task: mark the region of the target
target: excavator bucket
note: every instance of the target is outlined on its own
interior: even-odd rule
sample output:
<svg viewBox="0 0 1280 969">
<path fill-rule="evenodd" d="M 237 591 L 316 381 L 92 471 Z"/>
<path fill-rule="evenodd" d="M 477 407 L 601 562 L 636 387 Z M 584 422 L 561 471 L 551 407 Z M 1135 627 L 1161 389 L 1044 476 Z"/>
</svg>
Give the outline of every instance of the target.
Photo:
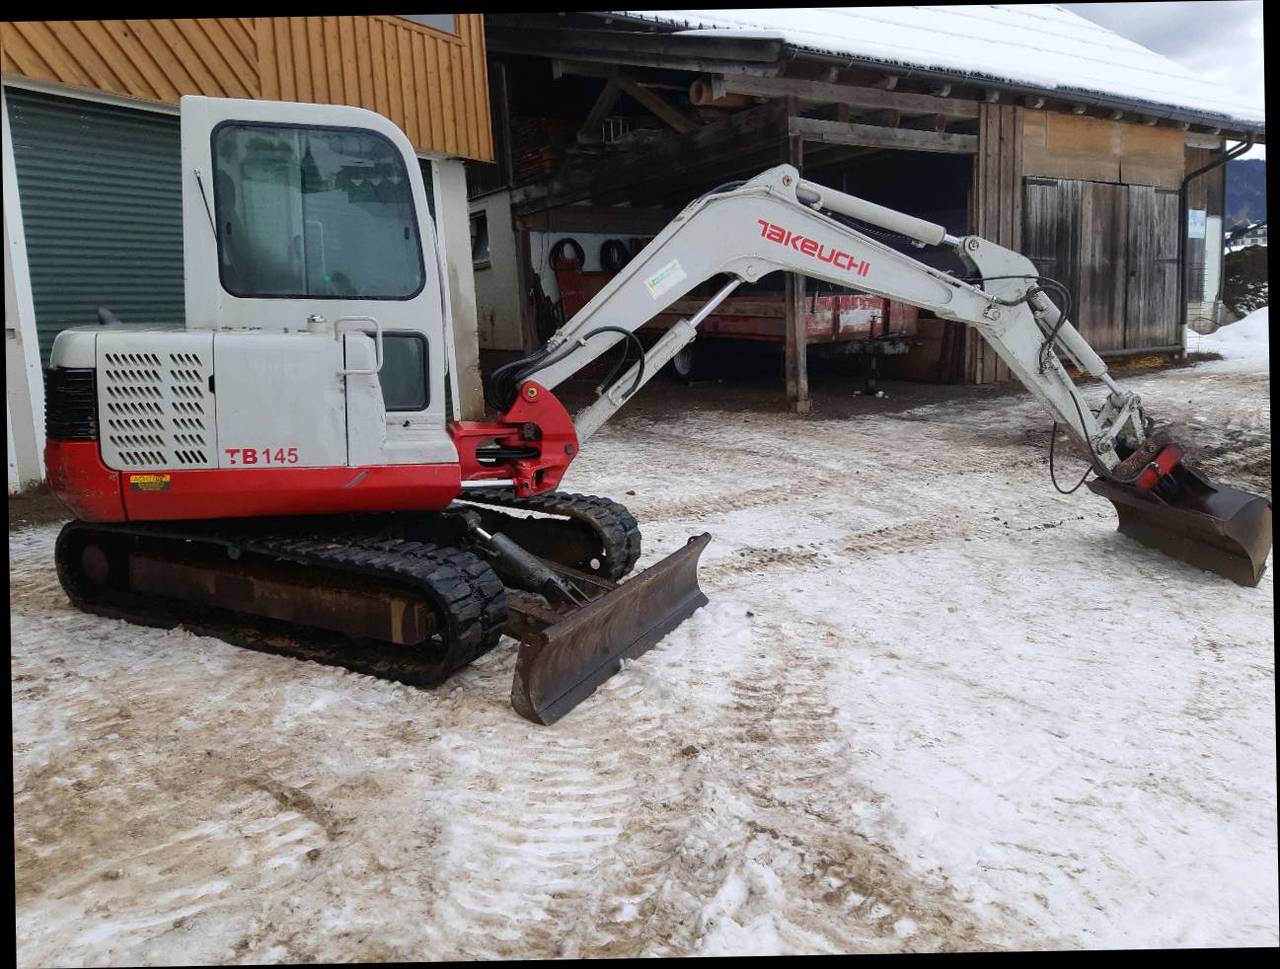
<svg viewBox="0 0 1280 969">
<path fill-rule="evenodd" d="M 1179 463 L 1166 477 L 1171 480 L 1149 490 L 1100 478 L 1088 482 L 1089 489 L 1111 500 L 1118 516 L 1118 531 L 1179 560 L 1220 575 L 1244 586 L 1256 586 L 1264 573 L 1272 541 L 1272 509 L 1270 500 L 1229 486 L 1210 482 L 1205 476 Z"/>
<path fill-rule="evenodd" d="M 621 661 L 645 653 L 708 601 L 698 586 L 696 565 L 711 536 L 705 533 L 691 538 L 686 546 L 620 585 L 558 567 L 554 570 L 592 595 L 588 603 L 558 614 L 530 596 L 515 595 L 509 599 L 516 632 L 521 638 L 512 690 L 512 705 L 518 713 L 534 723 L 551 724 L 560 719 L 621 668 Z"/>
</svg>

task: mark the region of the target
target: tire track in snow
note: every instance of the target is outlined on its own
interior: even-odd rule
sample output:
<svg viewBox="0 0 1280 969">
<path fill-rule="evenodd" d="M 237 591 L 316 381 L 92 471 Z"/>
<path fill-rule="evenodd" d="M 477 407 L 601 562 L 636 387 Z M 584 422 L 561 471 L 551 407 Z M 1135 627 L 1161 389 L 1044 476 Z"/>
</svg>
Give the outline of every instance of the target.
<svg viewBox="0 0 1280 969">
<path fill-rule="evenodd" d="M 450 930 L 445 944 L 450 958 L 539 958 L 640 955 L 655 931 L 646 902 L 654 879 L 661 877 L 669 832 L 652 817 L 679 798 L 681 768 L 665 718 L 653 708 L 662 702 L 641 678 L 623 675 L 606 685 L 590 703 L 574 713 L 575 726 L 556 730 L 505 720 L 502 737 L 488 738 L 485 743 L 520 745 L 521 761 L 494 761 L 458 748 L 445 765 L 456 793 L 445 808 L 446 862 L 432 878 L 442 887 L 434 904 Z"/>
<path fill-rule="evenodd" d="M 711 743 L 719 750 L 718 781 L 735 781 L 727 801 L 739 807 L 739 842 L 724 854 L 728 864 L 724 886 L 703 914 L 703 946 L 714 951 L 720 941 L 730 946 L 741 926 L 761 931 L 761 921 L 770 921 L 780 951 L 811 952 L 897 951 L 904 948 L 928 950 L 983 947 L 977 920 L 938 882 L 933 883 L 912 872 L 888 850 L 859 833 L 859 819 L 876 815 L 879 797 L 856 783 L 848 741 L 840 732 L 824 688 L 833 660 L 817 653 L 838 645 L 836 634 L 826 630 L 816 641 L 784 636 L 781 628 L 765 623 L 755 633 L 771 643 L 761 662 L 746 667 L 732 680 L 733 703 L 722 734 Z M 762 758 L 770 767 L 760 771 Z"/>
</svg>

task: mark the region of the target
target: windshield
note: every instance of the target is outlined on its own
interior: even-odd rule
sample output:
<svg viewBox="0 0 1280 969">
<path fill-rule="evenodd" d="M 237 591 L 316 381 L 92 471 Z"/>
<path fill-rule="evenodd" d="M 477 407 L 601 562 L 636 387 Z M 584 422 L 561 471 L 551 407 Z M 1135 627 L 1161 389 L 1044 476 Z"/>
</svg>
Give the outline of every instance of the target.
<svg viewBox="0 0 1280 969">
<path fill-rule="evenodd" d="M 355 128 L 322 128 L 234 122 L 221 125 L 213 133 L 214 184 L 220 275 L 223 287 L 235 296 L 254 297 L 408 299 L 420 292 L 424 282 L 423 263 L 410 183 L 400 151 L 382 134 Z"/>
</svg>

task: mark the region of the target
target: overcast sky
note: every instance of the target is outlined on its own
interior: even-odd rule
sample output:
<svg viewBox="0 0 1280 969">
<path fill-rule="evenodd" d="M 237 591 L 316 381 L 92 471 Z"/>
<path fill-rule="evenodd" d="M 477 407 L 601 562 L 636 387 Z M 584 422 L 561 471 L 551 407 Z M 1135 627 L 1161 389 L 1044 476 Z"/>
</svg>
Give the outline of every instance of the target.
<svg viewBox="0 0 1280 969">
<path fill-rule="evenodd" d="M 1065 3 L 1065 7 L 1186 66 L 1202 76 L 1246 95 L 1261 108 L 1264 104 L 1263 0 L 1203 0 L 1191 2 Z M 1265 147 L 1259 146 L 1243 157 L 1265 157 Z"/>
</svg>

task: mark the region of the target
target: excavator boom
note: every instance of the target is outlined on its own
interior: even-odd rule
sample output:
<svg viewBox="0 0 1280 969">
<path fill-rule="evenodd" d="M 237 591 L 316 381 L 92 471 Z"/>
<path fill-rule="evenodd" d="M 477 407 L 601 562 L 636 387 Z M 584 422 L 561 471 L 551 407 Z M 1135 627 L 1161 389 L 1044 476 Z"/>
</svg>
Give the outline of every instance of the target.
<svg viewBox="0 0 1280 969">
<path fill-rule="evenodd" d="M 574 418 L 578 440 L 583 443 L 697 333 L 697 326 L 739 285 L 780 269 L 910 304 L 977 329 L 1023 385 L 1042 401 L 1085 453 L 1097 477 L 1089 486 L 1115 504 L 1121 531 L 1172 556 L 1250 585 L 1259 581 L 1271 543 L 1271 508 L 1268 500 L 1212 481 L 1183 463 L 1181 447 L 1162 438 L 1153 442 L 1139 396 L 1118 386 L 1101 359 L 1045 290 L 1062 286 L 1043 277 L 1027 257 L 977 236 L 954 237 L 938 225 L 802 179 L 794 167 L 782 164 L 743 183 L 712 191 L 692 202 L 534 355 L 501 368 L 489 385 L 495 402 L 505 406 L 527 380 L 552 389 L 705 280 L 725 276 L 726 281 L 696 315 L 673 326 L 634 364 Z M 862 231 L 846 219 L 889 231 L 918 246 L 947 246 L 969 271 L 962 278 L 929 266 Z M 1107 394 L 1099 407 L 1091 406 L 1069 375 L 1063 358 L 1102 384 Z"/>
</svg>

